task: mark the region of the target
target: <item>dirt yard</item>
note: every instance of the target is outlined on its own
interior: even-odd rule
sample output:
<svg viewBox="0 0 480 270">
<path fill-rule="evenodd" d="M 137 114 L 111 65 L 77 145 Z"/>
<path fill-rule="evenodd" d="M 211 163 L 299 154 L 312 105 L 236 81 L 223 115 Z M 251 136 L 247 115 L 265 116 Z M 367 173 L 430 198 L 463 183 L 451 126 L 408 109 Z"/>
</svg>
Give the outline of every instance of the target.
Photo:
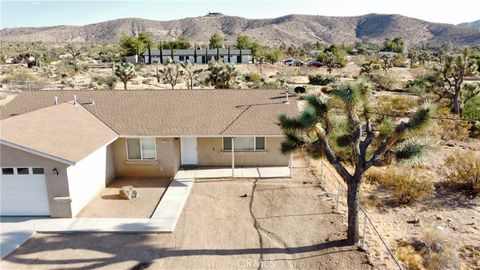
<svg viewBox="0 0 480 270">
<path fill-rule="evenodd" d="M 170 179 L 152 178 L 116 178 L 110 182 L 107 187 L 103 190 L 79 213 L 78 217 L 87 218 L 150 218 L 158 204 L 163 194 L 170 183 Z M 132 185 L 138 193 L 138 197 L 134 199 L 130 200 L 123 199 L 119 194 L 119 191 L 122 187 Z"/>
<path fill-rule="evenodd" d="M 196 182 L 174 233 L 156 234 L 37 234 L 17 250 L 2 261 L 0 269 L 191 269 L 373 269 L 367 258 L 366 254 L 344 244 L 346 226 L 344 217 L 332 212 L 333 203 L 319 186 L 319 181 L 304 168 L 305 164 L 297 159 L 293 179 L 233 180 L 208 180 Z"/>
</svg>

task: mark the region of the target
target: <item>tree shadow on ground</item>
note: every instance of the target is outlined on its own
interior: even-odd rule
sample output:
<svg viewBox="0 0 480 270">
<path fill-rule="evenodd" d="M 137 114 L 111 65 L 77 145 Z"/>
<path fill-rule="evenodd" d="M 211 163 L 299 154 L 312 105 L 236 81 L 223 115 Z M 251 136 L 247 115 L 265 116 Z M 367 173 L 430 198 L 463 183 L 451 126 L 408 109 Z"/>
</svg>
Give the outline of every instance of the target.
<svg viewBox="0 0 480 270">
<path fill-rule="evenodd" d="M 175 257 L 202 256 L 228 256 L 265 254 L 292 255 L 321 256 L 333 253 L 351 251 L 354 247 L 349 247 L 345 240 L 338 240 L 317 244 L 304 246 L 281 248 L 269 247 L 269 248 L 207 249 L 168 248 L 151 238 L 154 234 L 116 233 L 71 233 L 69 234 L 50 234 L 46 237 L 39 237 L 28 240 L 21 249 L 17 250 L 3 259 L 9 262 L 27 265 L 64 265 L 63 269 L 70 264 L 74 270 L 76 268 L 71 264 L 84 264 L 79 269 L 90 269 L 103 267 L 117 263 L 133 261 L 138 263 L 131 269 L 144 269 L 149 267 L 153 260 Z M 92 258 L 70 258 L 44 259 L 39 256 L 27 256 L 31 254 L 45 252 L 60 252 L 67 249 L 97 251 L 105 256 L 92 256 Z M 326 251 L 321 254 L 309 254 L 309 252 Z"/>
</svg>

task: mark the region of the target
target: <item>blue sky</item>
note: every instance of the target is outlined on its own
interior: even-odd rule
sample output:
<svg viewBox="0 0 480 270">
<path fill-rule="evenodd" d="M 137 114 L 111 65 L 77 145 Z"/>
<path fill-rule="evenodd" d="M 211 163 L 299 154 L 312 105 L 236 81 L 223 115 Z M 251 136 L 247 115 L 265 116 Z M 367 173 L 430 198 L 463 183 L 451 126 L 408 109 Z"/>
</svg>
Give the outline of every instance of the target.
<svg viewBox="0 0 480 270">
<path fill-rule="evenodd" d="M 70 0 L 60 1 L 8 1 L 0 0 L 1 17 L 0 28 L 28 26 L 47 26 L 64 24 L 69 25 L 80 25 L 127 17 L 138 17 L 157 20 L 169 20 L 187 17 L 203 16 L 209 11 L 250 18 L 270 18 L 290 14 L 306 14 L 340 16 L 352 16 L 373 13 L 400 14 L 435 22 L 456 23 L 472 21 L 480 19 L 478 11 L 480 7 L 480 0 L 457 0 L 453 1 L 433 0 L 297 0 L 246 0 L 242 1 L 234 0 L 217 0 L 213 1 L 199 0 L 185 0 L 169 1 L 163 0 L 151 1 L 74 1 Z"/>
</svg>

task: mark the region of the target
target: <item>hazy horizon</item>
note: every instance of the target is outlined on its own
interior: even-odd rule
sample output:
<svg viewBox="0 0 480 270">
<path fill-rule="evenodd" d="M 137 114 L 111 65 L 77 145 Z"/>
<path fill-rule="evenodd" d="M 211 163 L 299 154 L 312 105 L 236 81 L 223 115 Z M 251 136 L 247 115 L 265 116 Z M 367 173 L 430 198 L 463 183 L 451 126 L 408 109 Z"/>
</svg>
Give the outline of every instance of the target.
<svg viewBox="0 0 480 270">
<path fill-rule="evenodd" d="M 348 0 L 322 0 L 318 1 L 304 0 L 288 0 L 274 1 L 269 0 L 255 1 L 211 1 L 199 0 L 165 1 L 158 1 L 22 1 L 0 1 L 1 17 L 0 28 L 31 27 L 40 27 L 62 25 L 83 25 L 125 18 L 138 18 L 165 21 L 193 17 L 203 16 L 210 12 L 219 12 L 229 16 L 237 16 L 252 19 L 274 18 L 294 14 L 347 17 L 364 15 L 372 13 L 387 14 L 397 14 L 432 22 L 456 24 L 478 20 L 478 8 L 464 9 L 469 0 L 457 0 L 458 5 L 453 6 L 429 0 L 423 1 L 404 0 L 401 5 L 394 6 L 379 0 L 354 1 Z M 18 10 L 28 10 L 35 8 L 35 12 L 23 13 L 29 16 L 19 16 Z M 426 8 L 430 8 L 435 7 L 435 12 L 424 12 Z M 456 12 L 457 7 L 461 7 L 461 11 Z M 263 8 L 262 5 L 268 5 L 268 8 Z M 273 1 L 275 5 L 270 5 Z"/>
</svg>

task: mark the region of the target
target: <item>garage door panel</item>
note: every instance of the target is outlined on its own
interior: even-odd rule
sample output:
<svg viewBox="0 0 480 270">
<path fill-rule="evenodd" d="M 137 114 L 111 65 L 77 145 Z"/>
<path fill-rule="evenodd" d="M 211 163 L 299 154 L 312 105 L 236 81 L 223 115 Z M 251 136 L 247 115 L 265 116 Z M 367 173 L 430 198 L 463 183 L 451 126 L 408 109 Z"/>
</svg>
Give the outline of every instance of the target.
<svg viewBox="0 0 480 270">
<path fill-rule="evenodd" d="M 0 178 L 1 189 L 0 196 L 0 214 L 3 215 L 27 216 L 32 215 L 49 215 L 49 207 L 45 176 L 43 175 L 1 175 Z"/>
</svg>

